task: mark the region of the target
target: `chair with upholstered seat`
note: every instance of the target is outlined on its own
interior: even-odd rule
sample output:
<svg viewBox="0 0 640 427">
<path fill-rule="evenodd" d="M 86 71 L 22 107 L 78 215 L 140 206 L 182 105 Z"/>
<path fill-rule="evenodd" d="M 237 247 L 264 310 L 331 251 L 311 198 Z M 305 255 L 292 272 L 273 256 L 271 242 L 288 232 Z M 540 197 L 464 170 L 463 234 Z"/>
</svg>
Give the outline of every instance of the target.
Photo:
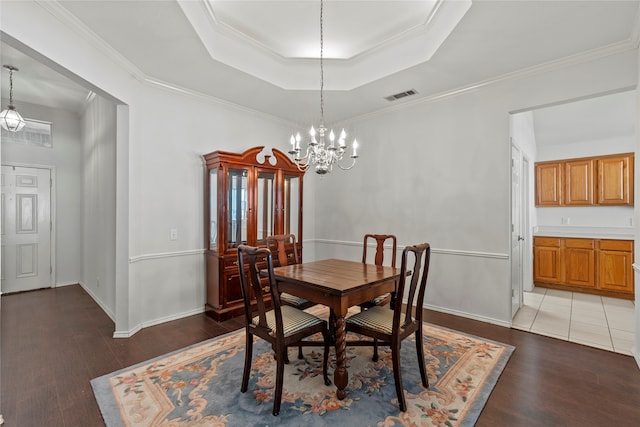
<svg viewBox="0 0 640 427">
<path fill-rule="evenodd" d="M 374 345 L 374 360 L 377 360 L 377 348 L 375 341 L 380 345 L 389 345 L 392 353 L 392 363 L 397 395 L 401 411 L 406 411 L 406 401 L 404 396 L 400 366 L 400 356 L 401 342 L 414 333 L 420 373 L 423 386 L 428 388 L 424 356 L 422 328 L 423 306 L 430 259 L 430 246 L 427 242 L 416 246 L 408 246 L 403 250 L 401 264 L 401 271 L 397 286 L 397 296 L 392 310 L 379 306 L 375 306 L 362 311 L 346 319 L 346 331 L 360 334 L 373 339 L 350 343 L 354 345 Z M 408 260 L 411 253 L 414 260 L 412 269 L 408 269 Z M 407 303 L 403 305 L 403 296 L 406 292 Z M 407 272 L 411 270 L 410 281 L 407 277 Z"/>
<path fill-rule="evenodd" d="M 366 264 L 368 260 L 367 251 L 369 241 L 374 240 L 376 245 L 375 255 L 373 259 L 375 265 L 383 265 L 384 259 L 384 245 L 386 241 L 390 240 L 392 245 L 391 263 L 390 266 L 395 268 L 396 264 L 397 243 L 395 235 L 379 234 L 365 234 L 364 238 L 362 262 Z M 389 303 L 392 308 L 395 295 L 395 292 L 391 292 L 377 297 L 359 305 L 361 309 L 365 309 L 376 306 L 381 306 Z"/>
<path fill-rule="evenodd" d="M 300 263 L 296 239 L 295 234 L 282 234 L 280 235 L 271 235 L 266 238 L 266 246 L 271 251 L 274 258 L 274 267 L 296 264 Z M 281 293 L 280 298 L 283 303 L 303 310 L 316 304 L 305 299 L 286 293 Z"/>
<path fill-rule="evenodd" d="M 269 249 L 239 245 L 238 250 L 238 256 L 241 287 L 244 301 L 246 337 L 246 350 L 241 392 L 247 391 L 251 368 L 254 336 L 261 338 L 270 343 L 275 352 L 275 356 L 277 367 L 276 372 L 273 411 L 273 415 L 278 415 L 281 404 L 285 358 L 288 347 L 295 346 L 324 346 L 324 351 L 322 371 L 325 384 L 330 384 L 327 372 L 330 338 L 327 321 L 288 305 L 281 305 L 277 284 L 274 278 L 272 257 Z M 265 261 L 272 308 L 268 309 L 263 293 L 264 283 L 261 279 L 260 272 L 257 264 Z M 304 340 L 320 332 L 323 336 L 323 342 Z M 257 308 L 257 317 L 252 312 L 252 296 L 255 297 L 255 304 Z"/>
</svg>

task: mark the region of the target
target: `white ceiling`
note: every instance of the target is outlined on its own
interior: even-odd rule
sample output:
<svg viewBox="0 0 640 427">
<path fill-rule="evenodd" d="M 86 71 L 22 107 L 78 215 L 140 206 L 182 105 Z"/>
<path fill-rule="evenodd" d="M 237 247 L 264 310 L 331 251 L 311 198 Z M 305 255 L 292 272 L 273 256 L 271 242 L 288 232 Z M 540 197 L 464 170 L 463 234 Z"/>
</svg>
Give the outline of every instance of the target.
<svg viewBox="0 0 640 427">
<path fill-rule="evenodd" d="M 344 120 L 422 97 L 429 97 L 565 58 L 633 45 L 639 1 L 499 1 L 475 0 L 467 10 L 462 0 L 440 4 L 435 14 L 431 11 L 434 1 L 332 1 L 325 2 L 326 56 L 344 59 L 327 59 L 325 70 L 325 116 L 328 123 Z M 39 2 L 66 24 L 85 32 L 89 40 L 106 43 L 112 56 L 140 78 L 231 102 L 301 124 L 317 122 L 319 118 L 319 62 L 305 57 L 319 53 L 319 1 L 217 1 L 211 0 L 67 1 Z M 38 60 L 15 49 L 16 45 L 9 37 L 2 38 L 1 64 L 12 64 L 22 69 L 14 77 L 14 97 L 18 108 L 20 101 L 81 111 L 88 93 L 87 85 L 72 77 L 75 83 L 41 64 Z M 385 96 L 415 88 L 419 95 L 390 103 Z M 443 11 L 447 8 L 456 8 L 461 22 L 451 24 Z M 374 73 L 354 71 L 365 60 Z M 265 58 L 270 59 L 274 68 L 263 72 Z M 8 97 L 8 85 L 2 84 L 2 97 Z M 193 17 L 196 8 L 203 11 L 199 20 Z M 3 71 L 3 83 L 8 74 Z"/>
</svg>

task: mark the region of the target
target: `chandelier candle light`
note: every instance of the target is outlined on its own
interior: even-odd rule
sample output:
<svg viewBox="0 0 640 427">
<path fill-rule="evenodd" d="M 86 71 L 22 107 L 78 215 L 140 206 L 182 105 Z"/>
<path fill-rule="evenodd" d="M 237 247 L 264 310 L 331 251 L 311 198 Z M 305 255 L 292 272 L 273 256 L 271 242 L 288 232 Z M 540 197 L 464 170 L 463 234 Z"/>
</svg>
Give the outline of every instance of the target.
<svg viewBox="0 0 640 427">
<path fill-rule="evenodd" d="M 10 89 L 9 104 L 5 110 L 0 113 L 0 126 L 7 131 L 16 132 L 20 131 L 25 126 L 26 122 L 16 110 L 13 104 L 13 72 L 19 69 L 10 65 L 4 65 L 4 68 L 9 69 Z"/>
<path fill-rule="evenodd" d="M 351 169 L 355 164 L 357 157 L 357 148 L 358 144 L 355 138 L 352 145 L 352 153 L 349 157 L 353 160 L 350 166 L 344 166 L 340 163 L 344 157 L 347 150 L 346 141 L 346 133 L 343 128 L 336 143 L 336 137 L 333 130 L 329 130 L 328 138 L 329 142 L 327 146 L 326 137 L 327 129 L 324 122 L 324 85 L 323 52 L 324 45 L 323 34 L 323 6 L 324 2 L 321 0 L 320 6 L 320 104 L 321 120 L 317 130 L 312 126 L 309 132 L 311 139 L 309 143 L 304 156 L 301 156 L 301 136 L 299 132 L 291 136 L 290 141 L 292 147 L 289 153 L 299 169 L 302 171 L 306 171 L 310 164 L 314 164 L 316 173 L 323 175 L 331 172 L 333 165 L 337 164 L 341 169 L 346 170 Z M 316 139 L 316 131 L 318 135 L 318 139 Z"/>
</svg>

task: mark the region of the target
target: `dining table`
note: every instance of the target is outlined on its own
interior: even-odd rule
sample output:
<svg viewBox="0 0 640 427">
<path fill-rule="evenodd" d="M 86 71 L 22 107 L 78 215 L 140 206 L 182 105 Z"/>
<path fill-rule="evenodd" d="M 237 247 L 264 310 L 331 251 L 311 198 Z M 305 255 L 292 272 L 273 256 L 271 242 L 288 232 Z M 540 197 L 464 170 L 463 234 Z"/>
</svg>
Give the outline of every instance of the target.
<svg viewBox="0 0 640 427">
<path fill-rule="evenodd" d="M 334 333 L 336 356 L 336 368 L 334 372 L 334 383 L 337 388 L 336 395 L 338 399 L 344 399 L 347 393 L 345 389 L 348 384 L 348 373 L 346 363 L 346 325 L 345 320 L 349 308 L 370 300 L 376 297 L 395 290 L 395 283 L 399 276 L 402 269 L 398 268 L 338 259 L 327 259 L 273 268 L 274 277 L 277 282 L 278 290 L 300 297 L 315 303 L 324 305 L 330 308 L 335 317 Z"/>
</svg>

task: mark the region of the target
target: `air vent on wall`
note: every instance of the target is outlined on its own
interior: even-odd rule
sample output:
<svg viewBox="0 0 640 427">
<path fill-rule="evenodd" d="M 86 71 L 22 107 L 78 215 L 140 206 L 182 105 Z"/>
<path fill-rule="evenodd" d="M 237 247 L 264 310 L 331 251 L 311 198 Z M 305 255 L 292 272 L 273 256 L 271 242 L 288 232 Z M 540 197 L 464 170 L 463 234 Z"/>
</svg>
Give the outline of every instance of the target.
<svg viewBox="0 0 640 427">
<path fill-rule="evenodd" d="M 394 101 L 405 97 L 414 95 L 418 93 L 416 90 L 412 89 L 404 92 L 399 93 L 385 97 L 386 100 L 390 101 Z"/>
</svg>

